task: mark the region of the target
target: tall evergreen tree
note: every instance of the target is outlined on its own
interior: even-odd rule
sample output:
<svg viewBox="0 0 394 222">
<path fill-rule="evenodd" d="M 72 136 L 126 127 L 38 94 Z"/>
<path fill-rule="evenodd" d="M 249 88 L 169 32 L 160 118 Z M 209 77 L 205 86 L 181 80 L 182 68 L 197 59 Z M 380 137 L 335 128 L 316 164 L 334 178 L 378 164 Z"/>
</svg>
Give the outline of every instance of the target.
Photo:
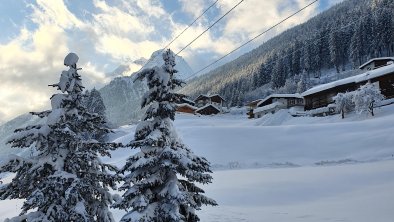
<svg viewBox="0 0 394 222">
<path fill-rule="evenodd" d="M 284 71 L 283 63 L 283 59 L 278 59 L 275 64 L 272 71 L 271 82 L 272 80 L 272 86 L 275 90 L 275 88 L 279 88 L 285 85 L 286 78 L 286 74 Z"/>
<path fill-rule="evenodd" d="M 94 88 L 90 91 L 86 91 L 85 95 L 85 99 L 83 101 L 84 104 L 90 113 L 96 113 L 102 116 L 105 116 L 106 110 L 106 108 L 102 97 L 101 96 L 100 92 Z"/>
<path fill-rule="evenodd" d="M 293 48 L 292 65 L 292 69 L 294 73 L 294 75 L 300 74 L 302 70 L 301 69 L 300 59 L 301 57 L 301 51 L 302 45 L 299 40 L 296 40 L 293 47 L 294 49 Z"/>
<path fill-rule="evenodd" d="M 126 191 L 122 199 L 116 203 L 113 207 L 129 211 L 123 217 L 120 221 L 152 221 L 159 222 L 182 221 L 199 221 L 196 211 L 203 205 L 216 205 L 215 201 L 203 195 L 204 191 L 195 185 L 195 182 L 206 184 L 211 182 L 212 177 L 208 173 L 210 169 L 209 162 L 204 158 L 195 155 L 186 145 L 181 142 L 176 133 L 172 123 L 175 117 L 176 102 L 184 96 L 173 92 L 175 88 L 181 86 L 183 82 L 173 76 L 178 72 L 174 69 L 175 63 L 173 51 L 168 50 L 163 53 L 163 58 L 165 62 L 163 66 L 144 70 L 137 75 L 137 79 L 146 79 L 149 89 L 148 93 L 143 98 L 142 107 L 149 106 L 142 122 L 136 127 L 135 140 L 130 143 L 131 147 L 139 149 L 138 153 L 128 159 L 125 165 L 121 170 L 122 173 L 128 173 L 124 178 L 124 183 L 119 189 Z"/>
<path fill-rule="evenodd" d="M 85 138 L 85 134 L 102 133 L 107 133 L 111 130 L 102 127 L 103 120 L 99 115 L 89 113 L 82 103 L 82 94 L 83 88 L 77 66 L 78 56 L 72 52 L 66 56 L 64 63 L 70 70 L 62 72 L 59 83 L 52 85 L 62 92 L 51 97 L 51 103 L 52 109 L 44 112 L 32 113 L 42 118 L 46 118 L 46 124 L 29 126 L 25 128 L 15 130 L 15 134 L 9 141 L 13 147 L 20 148 L 34 147 L 34 151 L 31 157 L 25 158 L 17 156 L 12 156 L 0 168 L 0 172 L 13 172 L 17 174 L 10 183 L 0 187 L 0 199 L 25 199 L 20 216 L 11 221 L 27 221 L 31 222 L 54 221 L 98 221 L 107 222 L 114 221 L 108 207 L 112 201 L 112 197 L 107 187 L 113 187 L 117 177 L 108 171 L 116 171 L 115 167 L 101 162 L 98 155 L 109 156 L 109 150 L 116 148 L 117 144 L 109 143 L 100 143 L 93 139 Z"/>
<path fill-rule="evenodd" d="M 308 89 L 309 87 L 308 77 L 306 72 L 303 72 L 301 75 L 300 79 L 297 84 L 297 87 L 296 92 L 298 93 L 302 93 Z"/>
<path fill-rule="evenodd" d="M 363 29 L 362 21 L 360 21 L 355 27 L 355 29 L 353 35 L 351 39 L 350 48 L 350 56 L 353 66 L 353 68 L 358 68 L 362 63 L 362 57 L 364 54 L 364 50 L 365 46 L 363 36 L 362 34 L 364 30 Z"/>
<path fill-rule="evenodd" d="M 331 61 L 334 65 L 336 69 L 336 70 L 338 74 L 340 70 L 341 58 L 341 41 L 337 30 L 331 30 L 330 34 L 329 35 L 329 45 Z"/>
<path fill-rule="evenodd" d="M 373 16 L 371 12 L 366 12 L 366 14 L 364 18 L 362 19 L 363 29 L 364 30 L 362 33 L 364 42 L 366 43 L 364 44 L 365 50 L 365 54 L 366 58 L 362 60 L 364 62 L 372 58 L 373 56 L 374 49 L 373 42 L 374 37 L 373 28 L 374 24 L 373 23 Z"/>
</svg>

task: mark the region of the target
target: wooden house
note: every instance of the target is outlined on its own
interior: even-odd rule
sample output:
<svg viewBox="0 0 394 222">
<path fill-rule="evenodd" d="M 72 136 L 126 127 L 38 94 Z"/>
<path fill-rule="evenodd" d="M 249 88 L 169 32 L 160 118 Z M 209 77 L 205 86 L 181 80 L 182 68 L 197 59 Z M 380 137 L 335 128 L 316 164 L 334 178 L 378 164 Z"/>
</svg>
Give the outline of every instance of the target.
<svg viewBox="0 0 394 222">
<path fill-rule="evenodd" d="M 218 107 L 212 104 L 208 104 L 204 106 L 197 109 L 195 112 L 196 113 L 203 115 L 214 115 L 220 113 L 221 111 Z"/>
<path fill-rule="evenodd" d="M 360 86 L 365 84 L 369 82 L 376 84 L 380 88 L 381 92 L 385 97 L 387 99 L 394 98 L 394 64 L 390 64 L 376 69 L 370 70 L 364 73 L 329 83 L 316 86 L 302 93 L 305 101 L 305 111 L 310 110 L 328 106 L 330 104 L 334 103 L 333 97 L 340 93 L 353 91 L 357 90 Z"/>
<path fill-rule="evenodd" d="M 194 114 L 197 109 L 197 107 L 192 106 L 188 104 L 182 103 L 184 104 L 177 104 L 177 110 L 175 111 L 179 112 L 186 113 Z"/>
<path fill-rule="evenodd" d="M 359 69 L 367 71 L 369 70 L 373 70 L 381 67 L 389 65 L 394 63 L 394 57 L 378 57 L 380 58 L 375 58 L 368 61 L 360 66 Z"/>
<path fill-rule="evenodd" d="M 212 104 L 218 107 L 218 108 L 222 108 L 225 100 L 219 95 L 217 94 L 213 94 L 215 95 L 199 95 L 194 101 L 197 107 L 202 107 L 208 104 Z"/>
<path fill-rule="evenodd" d="M 264 99 L 257 103 L 256 107 L 252 111 L 253 118 L 259 118 L 266 114 L 270 113 L 274 113 L 281 109 L 287 109 L 292 107 L 296 107 L 302 109 L 303 109 L 304 102 L 303 97 L 299 94 L 272 94 Z"/>
<path fill-rule="evenodd" d="M 177 104 L 177 110 L 175 111 L 185 113 L 189 113 L 193 114 L 198 109 L 195 105 L 194 101 L 191 100 L 185 97 L 181 99 L 180 103 Z"/>
<path fill-rule="evenodd" d="M 223 111 L 223 104 L 225 100 L 219 95 L 217 94 L 213 94 L 215 95 L 199 95 L 194 101 L 197 108 L 196 113 L 198 113 L 204 115 L 210 115 L 219 113 Z"/>
</svg>

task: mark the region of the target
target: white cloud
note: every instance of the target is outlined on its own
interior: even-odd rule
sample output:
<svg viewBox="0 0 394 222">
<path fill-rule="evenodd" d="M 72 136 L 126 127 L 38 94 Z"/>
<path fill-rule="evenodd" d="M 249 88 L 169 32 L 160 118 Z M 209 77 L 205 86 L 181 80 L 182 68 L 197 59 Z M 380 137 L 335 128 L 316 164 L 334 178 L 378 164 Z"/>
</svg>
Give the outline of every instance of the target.
<svg viewBox="0 0 394 222">
<path fill-rule="evenodd" d="M 241 37 L 242 40 L 248 39 L 266 30 L 288 16 L 309 3 L 311 1 L 303 0 L 297 0 L 295 4 L 289 4 L 287 0 L 269 1 L 253 0 L 249 0 L 242 3 L 232 12 L 228 16 L 224 31 L 224 36 L 229 36 L 234 38 Z M 304 22 L 308 18 L 316 12 L 316 4 L 310 7 L 283 23 L 276 29 L 270 32 L 278 33 L 297 24 Z M 223 12 L 227 11 L 234 5 L 234 1 L 224 0 L 219 2 Z"/>
<path fill-rule="evenodd" d="M 222 55 L 226 54 L 243 43 L 269 28 L 289 15 L 311 2 L 306 0 L 295 0 L 293 4 L 289 4 L 288 0 L 269 1 L 253 0 L 248 0 L 243 2 L 231 12 L 215 26 L 189 47 L 183 54 L 189 60 L 196 56 L 200 52 L 207 52 L 209 51 L 218 55 Z M 317 5 L 315 4 L 295 16 L 256 40 L 253 44 L 255 46 L 263 42 L 277 34 L 295 25 L 303 22 L 317 13 Z M 174 45 L 175 49 L 179 49 L 201 33 L 208 26 L 199 24 L 190 28 Z M 194 14 L 195 18 L 204 10 L 200 1 L 192 1 L 180 0 L 183 5 L 183 10 Z M 230 0 L 222 0 L 217 3 L 220 13 L 216 18 L 208 23 L 211 24 L 222 15 L 228 11 L 240 1 Z M 215 36 L 213 31 L 219 28 L 222 32 L 222 36 Z M 177 29 L 181 29 L 179 24 Z"/>
<path fill-rule="evenodd" d="M 54 24 L 63 28 L 71 28 L 75 26 L 80 28 L 84 24 L 72 14 L 67 8 L 63 1 L 64 0 L 37 0 L 37 5 L 29 5 L 33 8 L 32 21 L 38 24 L 49 24 L 54 25 Z"/>
<path fill-rule="evenodd" d="M 163 46 L 159 43 L 150 41 L 146 41 L 134 42 L 129 39 L 125 37 L 121 37 L 111 34 L 112 35 L 104 34 L 98 38 L 98 41 L 96 47 L 97 51 L 104 54 L 108 54 L 112 57 L 120 61 L 131 58 L 133 60 L 141 57 L 145 57 L 145 58 L 149 57 L 152 52 Z"/>
<path fill-rule="evenodd" d="M 93 15 L 94 19 L 92 26 L 97 35 L 106 34 L 112 34 L 123 37 L 128 36 L 135 39 L 146 38 L 148 34 L 153 31 L 153 27 L 147 24 L 147 21 L 138 16 L 138 12 L 135 8 L 127 7 L 131 10 L 125 11 L 121 10 L 120 7 L 112 6 L 107 5 L 104 1 L 95 0 L 94 4 L 101 12 Z M 125 5 L 125 3 L 121 5 Z"/>
<path fill-rule="evenodd" d="M 206 8 L 213 4 L 214 1 L 210 0 L 201 0 L 197 1 L 183 0 L 179 0 L 182 6 L 182 10 L 187 13 L 192 15 L 193 18 L 196 18 L 202 14 Z"/>
<path fill-rule="evenodd" d="M 21 27 L 20 33 L 12 40 L 6 43 L 0 44 L 0 71 L 1 75 L 0 88 L 0 122 L 4 121 L 29 111 L 37 111 L 45 109 L 49 107 L 49 97 L 56 91 L 51 87 L 47 86 L 57 82 L 62 70 L 67 69 L 63 64 L 64 57 L 70 50 L 68 46 L 67 28 L 83 27 L 84 24 L 69 12 L 62 1 L 46 1 L 38 0 L 38 5 L 32 6 L 33 12 L 31 17 L 38 27 L 34 30 L 29 30 L 25 27 Z M 104 74 L 98 71 L 92 63 L 86 63 L 84 68 L 83 80 L 89 85 L 107 81 Z"/>
</svg>

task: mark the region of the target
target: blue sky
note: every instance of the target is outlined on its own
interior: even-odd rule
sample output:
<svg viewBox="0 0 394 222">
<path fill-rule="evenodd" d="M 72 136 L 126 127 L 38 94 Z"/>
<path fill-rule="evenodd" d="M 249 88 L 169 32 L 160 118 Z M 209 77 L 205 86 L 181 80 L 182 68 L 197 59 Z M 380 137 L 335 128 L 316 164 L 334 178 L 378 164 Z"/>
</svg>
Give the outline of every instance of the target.
<svg viewBox="0 0 394 222">
<path fill-rule="evenodd" d="M 89 88 L 95 87 L 99 88 L 110 81 L 112 77 L 107 74 L 122 64 L 130 64 L 131 71 L 141 68 L 129 62 L 143 57 L 148 58 L 155 51 L 163 47 L 179 33 L 209 6 L 215 0 L 82 0 L 2 0 L 0 7 L 0 123 L 27 112 L 49 108 L 49 98 L 55 91 L 45 86 L 57 82 L 60 72 L 65 68 L 62 64 L 64 56 L 69 52 L 76 52 L 80 57 L 80 63 L 84 84 Z M 190 65 L 196 71 L 235 48 L 255 35 L 265 30 L 290 14 L 311 2 L 312 0 L 246 0 L 213 28 L 180 54 Z M 238 0 L 220 0 L 210 11 L 170 46 L 174 51 L 178 51 L 219 17 L 240 1 Z M 250 50 L 272 37 L 285 30 L 303 22 L 341 0 L 320 0 L 319 2 L 264 36 L 254 43 L 231 56 L 226 61 L 233 59 L 245 52 Z"/>
</svg>

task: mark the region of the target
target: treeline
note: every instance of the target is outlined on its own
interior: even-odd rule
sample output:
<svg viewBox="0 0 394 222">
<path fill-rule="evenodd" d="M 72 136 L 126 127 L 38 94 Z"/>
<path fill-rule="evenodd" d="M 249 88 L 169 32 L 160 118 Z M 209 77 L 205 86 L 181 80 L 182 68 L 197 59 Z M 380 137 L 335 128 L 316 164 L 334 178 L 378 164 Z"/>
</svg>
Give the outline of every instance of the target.
<svg viewBox="0 0 394 222">
<path fill-rule="evenodd" d="M 256 99 L 252 97 L 263 97 L 264 92 L 283 91 L 286 81 L 296 83 L 303 79 L 312 77 L 320 78 L 323 70 L 334 69 L 339 73 L 349 69 L 354 69 L 371 58 L 394 55 L 394 0 L 347 0 L 337 5 L 302 24 L 286 31 L 257 48 L 233 61 L 222 66 L 204 75 L 191 80 L 181 91 L 193 98 L 200 94 L 211 93 L 219 93 L 229 102 L 229 106 L 243 105 L 247 100 Z M 261 93 L 251 93 L 256 91 Z"/>
</svg>

